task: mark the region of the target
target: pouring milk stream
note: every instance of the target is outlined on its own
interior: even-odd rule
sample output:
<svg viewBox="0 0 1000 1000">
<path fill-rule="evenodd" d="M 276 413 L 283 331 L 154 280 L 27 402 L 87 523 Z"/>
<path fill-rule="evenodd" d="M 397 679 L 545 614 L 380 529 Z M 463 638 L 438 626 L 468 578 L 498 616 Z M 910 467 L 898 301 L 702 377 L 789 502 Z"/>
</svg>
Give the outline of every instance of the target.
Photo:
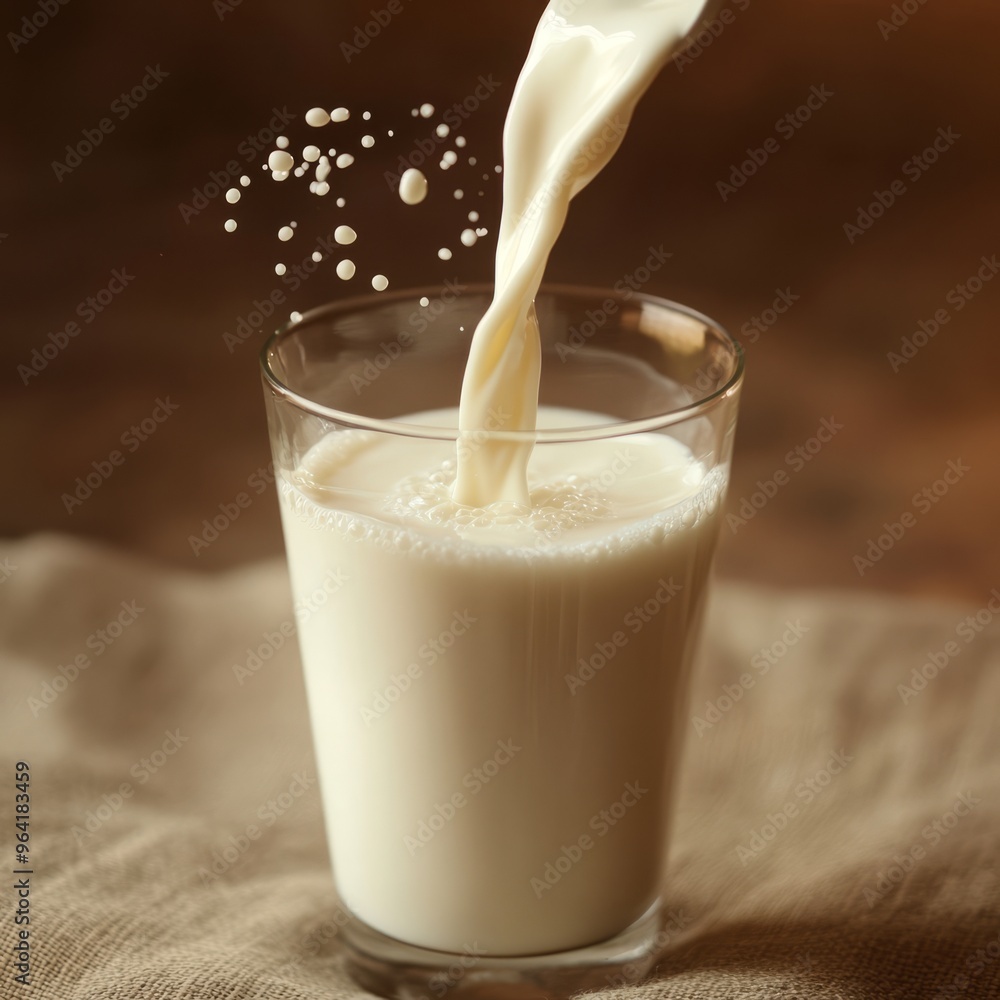
<svg viewBox="0 0 1000 1000">
<path fill-rule="evenodd" d="M 510 415 L 503 431 L 535 429 L 540 361 L 538 326 L 533 304 L 550 253 L 563 227 L 570 200 L 602 170 L 618 149 L 637 102 L 674 49 L 694 26 L 706 0 L 554 0 L 544 10 L 514 92 L 505 124 L 503 203 L 496 255 L 494 301 L 475 331 L 463 384 L 459 428 L 466 433 L 498 429 L 489 422 L 492 414 Z M 453 499 L 468 506 L 483 507 L 496 500 L 530 504 L 526 472 L 531 446 L 495 439 L 473 449 L 460 449 Z"/>
</svg>

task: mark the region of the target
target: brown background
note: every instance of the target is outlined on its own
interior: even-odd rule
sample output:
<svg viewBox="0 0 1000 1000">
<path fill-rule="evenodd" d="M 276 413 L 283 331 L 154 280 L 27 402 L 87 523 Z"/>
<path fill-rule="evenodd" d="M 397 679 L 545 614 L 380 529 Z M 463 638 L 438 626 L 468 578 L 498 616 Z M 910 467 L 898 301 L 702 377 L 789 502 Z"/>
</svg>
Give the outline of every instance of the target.
<svg viewBox="0 0 1000 1000">
<path fill-rule="evenodd" d="M 75 532 L 178 566 L 215 570 L 281 551 L 276 501 L 269 490 L 198 558 L 187 540 L 269 460 L 255 358 L 264 330 L 231 352 L 221 337 L 277 286 L 272 262 L 299 258 L 272 239 L 275 226 L 293 213 L 305 231 L 325 232 L 345 220 L 360 231 L 354 292 L 377 269 L 396 287 L 489 277 L 492 237 L 465 251 L 454 237 L 473 198 L 492 230 L 500 188 L 464 166 L 445 178 L 431 166 L 432 194 L 420 215 L 401 211 L 374 170 L 337 173 L 349 208 L 264 186 L 258 157 L 247 171 L 255 181 L 236 211 L 217 198 L 187 225 L 179 210 L 279 108 L 346 105 L 356 112 L 341 148 L 357 143 L 362 108 L 372 110 L 379 170 L 431 127 L 408 117 L 411 105 L 428 99 L 442 108 L 469 95 L 481 73 L 503 83 L 462 130 L 481 163 L 496 163 L 503 112 L 542 3 L 402 0 L 402 11 L 348 65 L 338 47 L 380 2 L 279 4 L 245 0 L 220 16 L 210 1 L 96 6 L 71 0 L 25 46 L 3 49 L 10 120 L 3 154 L 0 260 L 5 286 L 5 334 L 0 345 L 0 429 L 6 461 L 0 533 Z M 748 371 L 730 502 L 732 511 L 829 417 L 845 428 L 744 527 L 724 532 L 719 568 L 728 576 L 779 584 L 863 587 L 956 598 L 978 606 L 998 584 L 996 342 L 1000 279 L 987 287 L 895 375 L 885 355 L 946 303 L 946 294 L 1000 249 L 995 55 L 1000 11 L 992 0 L 926 0 L 900 29 L 883 40 L 877 21 L 893 13 L 888 1 L 731 0 L 734 19 L 689 65 L 668 67 L 641 106 L 619 159 L 578 200 L 550 268 L 551 280 L 611 285 L 661 244 L 674 255 L 647 288 L 712 314 L 736 333 L 785 287 L 800 297 L 791 310 L 747 348 Z M 941 129 L 953 128 L 962 138 L 852 247 L 842 229 Z M 69 515 L 61 498 L 160 398 L 169 397 L 180 409 L 89 498 Z M 27 386 L 16 370 L 117 268 L 136 276 L 127 289 Z M 863 579 L 851 558 L 944 472 L 949 459 L 971 469 Z M 715 184 L 775 131 L 775 121 L 801 104 L 815 84 L 835 95 L 739 191 L 723 203 Z M 105 115 L 116 128 L 71 174 L 58 181 L 51 164 Z M 113 99 L 142 80 L 148 63 L 170 74 L 124 122 L 108 112 Z M 286 306 L 304 309 L 347 291 L 327 263 Z M 20 0 L 2 16 L 5 33 L 39 8 Z M 300 119 L 286 130 L 298 146 L 309 132 Z M 460 252 L 445 266 L 433 252 L 447 243 Z M 221 227 L 230 214 L 242 223 L 231 237 Z M 461 203 L 449 197 L 457 182 L 470 192 Z"/>
</svg>

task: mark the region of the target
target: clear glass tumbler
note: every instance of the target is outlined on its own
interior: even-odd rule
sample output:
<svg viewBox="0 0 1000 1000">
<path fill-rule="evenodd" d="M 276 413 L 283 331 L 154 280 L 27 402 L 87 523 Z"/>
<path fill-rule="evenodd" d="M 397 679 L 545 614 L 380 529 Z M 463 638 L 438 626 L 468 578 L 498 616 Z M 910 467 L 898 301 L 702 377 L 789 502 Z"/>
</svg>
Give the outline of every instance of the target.
<svg viewBox="0 0 1000 1000">
<path fill-rule="evenodd" d="M 606 985 L 625 968 L 638 977 L 655 959 L 674 781 L 685 728 L 687 689 L 728 474 L 743 367 L 741 349 L 717 324 L 687 308 L 642 294 L 561 287 L 544 288 L 536 303 L 542 339 L 539 430 L 505 431 L 502 412 L 493 426 L 459 438 L 455 415 L 471 335 L 489 302 L 489 288 L 450 286 L 360 298 L 319 308 L 270 338 L 262 353 L 263 378 L 292 586 L 300 607 L 299 636 L 335 886 L 350 919 L 342 934 L 353 976 L 382 996 L 553 996 Z M 457 452 L 494 439 L 530 447 L 531 506 L 461 507 L 449 498 Z"/>
</svg>

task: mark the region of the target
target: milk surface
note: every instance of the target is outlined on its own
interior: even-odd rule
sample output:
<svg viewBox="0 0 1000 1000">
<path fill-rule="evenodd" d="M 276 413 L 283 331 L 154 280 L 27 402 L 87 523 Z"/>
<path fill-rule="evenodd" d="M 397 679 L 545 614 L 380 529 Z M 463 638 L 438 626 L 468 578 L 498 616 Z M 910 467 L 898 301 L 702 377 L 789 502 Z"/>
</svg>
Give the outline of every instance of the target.
<svg viewBox="0 0 1000 1000">
<path fill-rule="evenodd" d="M 716 534 L 723 471 L 707 472 L 680 443 L 657 433 L 578 443 L 535 445 L 526 468 L 529 505 L 459 506 L 451 497 L 455 468 L 455 441 L 414 439 L 347 429 L 324 437 L 280 484 L 283 522 L 295 597 L 309 596 L 336 569 L 347 579 L 331 600 L 299 625 L 335 881 L 346 907 L 382 933 L 428 948 L 459 952 L 473 944 L 493 955 L 531 954 L 577 947 L 605 939 L 635 921 L 658 896 L 674 767 L 682 733 L 688 666 Z M 609 424 L 611 417 L 544 407 L 538 414 L 540 428 Z M 456 409 L 399 418 L 431 427 L 458 427 Z"/>
</svg>

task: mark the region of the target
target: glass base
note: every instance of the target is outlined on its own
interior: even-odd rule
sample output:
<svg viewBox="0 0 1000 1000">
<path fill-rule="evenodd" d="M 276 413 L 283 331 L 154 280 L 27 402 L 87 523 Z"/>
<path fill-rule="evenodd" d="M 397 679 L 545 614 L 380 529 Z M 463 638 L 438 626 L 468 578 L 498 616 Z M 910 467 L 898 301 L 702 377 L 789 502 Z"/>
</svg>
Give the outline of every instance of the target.
<svg viewBox="0 0 1000 1000">
<path fill-rule="evenodd" d="M 353 979 L 370 992 L 390 1000 L 426 1000 L 447 996 L 501 1000 L 562 1000 L 580 992 L 636 982 L 646 977 L 655 962 L 658 946 L 661 905 L 658 901 L 625 931 L 611 939 L 581 949 L 526 957 L 498 958 L 430 950 L 400 942 L 382 934 L 354 917 L 343 929 L 343 942 L 347 952 L 346 968 Z"/>
</svg>

